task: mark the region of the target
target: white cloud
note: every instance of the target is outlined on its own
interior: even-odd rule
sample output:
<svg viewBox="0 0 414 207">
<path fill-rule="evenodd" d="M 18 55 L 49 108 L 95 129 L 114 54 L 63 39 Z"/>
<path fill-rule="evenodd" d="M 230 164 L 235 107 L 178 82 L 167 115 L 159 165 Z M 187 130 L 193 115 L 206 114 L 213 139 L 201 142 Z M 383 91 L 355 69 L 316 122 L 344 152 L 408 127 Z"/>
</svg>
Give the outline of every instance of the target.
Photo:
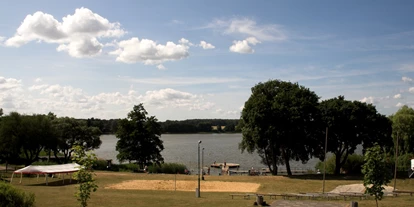
<svg viewBox="0 0 414 207">
<path fill-rule="evenodd" d="M 151 91 L 141 94 L 130 88 L 127 93 L 117 92 L 105 93 L 101 93 L 94 95 L 88 95 L 84 90 L 70 86 L 64 86 L 57 84 L 51 85 L 45 84 L 29 86 L 29 90 L 35 95 L 36 91 L 40 97 L 30 100 L 32 110 L 42 110 L 41 113 L 46 113 L 50 111 L 60 114 L 74 116 L 70 114 L 79 114 L 79 112 L 84 112 L 92 116 L 115 107 L 123 109 L 129 109 L 134 105 L 141 102 L 145 104 L 146 107 L 167 108 L 179 108 L 190 111 L 193 110 L 211 110 L 216 104 L 204 100 L 203 96 L 189 93 L 168 88 Z"/>
<path fill-rule="evenodd" d="M 214 49 L 215 47 L 215 46 L 211 44 L 204 41 L 200 41 L 200 42 L 199 46 L 203 48 L 204 49 Z"/>
<path fill-rule="evenodd" d="M 240 41 L 233 41 L 233 45 L 231 46 L 230 46 L 229 50 L 232 52 L 241 53 L 245 54 L 254 53 L 254 49 L 251 48 L 250 44 L 253 45 L 257 45 L 255 44 L 261 43 L 261 42 L 257 40 L 257 39 L 253 37 L 249 37 L 244 40 Z"/>
<path fill-rule="evenodd" d="M 235 18 L 228 20 L 215 20 L 204 28 L 209 28 L 224 29 L 224 34 L 239 34 L 250 37 L 254 37 L 262 41 L 282 41 L 287 39 L 286 32 L 282 28 L 282 26 L 274 24 L 270 24 L 258 25 L 256 21 L 248 18 Z"/>
<path fill-rule="evenodd" d="M 395 96 L 394 94 L 394 99 L 398 99 L 402 98 L 402 95 L 400 94 L 396 94 Z"/>
<path fill-rule="evenodd" d="M 147 65 L 157 65 L 162 63 L 166 61 L 171 61 L 180 60 L 189 56 L 189 47 L 187 43 L 183 44 L 176 44 L 173 42 L 167 42 L 165 45 L 159 44 L 152 40 L 146 39 L 139 40 L 139 39 L 135 37 L 128 40 L 120 41 L 118 44 L 118 49 L 109 53 L 117 56 L 116 60 L 120 62 L 131 63 L 142 62 Z"/>
<path fill-rule="evenodd" d="M 414 80 L 408 77 L 404 77 L 406 76 L 402 77 L 402 81 L 405 82 L 411 82 Z"/>
<path fill-rule="evenodd" d="M 99 42 L 98 38 L 107 37 L 115 38 L 120 37 L 126 33 L 123 29 L 120 28 L 120 24 L 116 22 L 112 23 L 108 20 L 86 8 L 82 7 L 83 8 L 76 9 L 74 14 L 62 18 L 62 22 L 60 22 L 51 15 L 40 11 L 36 12 L 32 15 L 28 14 L 17 30 L 15 35 L 4 42 L 6 46 L 19 47 L 32 41 L 36 41 L 59 44 L 56 51 L 66 51 L 70 55 L 77 58 L 94 56 L 101 53 L 103 44 Z"/>
<path fill-rule="evenodd" d="M 165 70 L 166 69 L 164 65 L 160 64 L 156 66 L 158 67 L 157 68 L 160 70 Z"/>
<path fill-rule="evenodd" d="M 39 83 L 43 81 L 42 80 L 41 78 L 36 78 L 35 81 L 35 83 Z"/>
<path fill-rule="evenodd" d="M 360 102 L 370 103 L 371 104 L 378 103 L 378 101 L 375 97 L 369 96 L 371 97 L 365 97 L 359 101 L 362 101 Z"/>
<path fill-rule="evenodd" d="M 188 40 L 184 38 L 181 38 L 178 42 L 183 45 L 187 45 L 192 46 L 195 45 Z"/>
<path fill-rule="evenodd" d="M 24 107 L 26 103 L 24 95 L 22 94 L 23 86 L 22 81 L 17 79 L 0 77 L 0 108 L 7 109 L 5 110 L 10 109 L 14 110 L 17 108 L 22 108 Z"/>
<path fill-rule="evenodd" d="M 193 77 L 189 78 L 183 77 L 176 77 L 154 78 L 142 78 L 142 79 L 126 77 L 119 77 L 122 79 L 126 81 L 145 84 L 166 85 L 188 85 L 209 84 L 217 84 L 224 83 L 237 82 L 241 82 L 246 81 L 246 79 L 238 78 L 228 78 L 206 77 Z"/>
<path fill-rule="evenodd" d="M 414 93 L 414 87 L 410 87 L 409 90 L 410 93 Z"/>
<path fill-rule="evenodd" d="M 3 92 L 18 88 L 22 86 L 21 80 L 19 80 L 12 78 L 5 78 L 0 76 L 0 91 Z"/>
<path fill-rule="evenodd" d="M 405 104 L 403 104 L 399 102 L 399 103 L 396 104 L 396 107 L 401 107 Z"/>
</svg>

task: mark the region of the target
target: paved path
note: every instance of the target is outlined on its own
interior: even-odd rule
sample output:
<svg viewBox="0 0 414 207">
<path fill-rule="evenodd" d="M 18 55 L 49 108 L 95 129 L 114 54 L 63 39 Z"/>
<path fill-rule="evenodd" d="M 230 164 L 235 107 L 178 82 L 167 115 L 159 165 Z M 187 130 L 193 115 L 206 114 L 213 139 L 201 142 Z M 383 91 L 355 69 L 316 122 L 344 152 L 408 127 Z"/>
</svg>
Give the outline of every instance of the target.
<svg viewBox="0 0 414 207">
<path fill-rule="evenodd" d="M 343 207 L 347 206 L 346 204 L 342 204 L 326 202 L 318 202 L 306 201 L 288 200 L 278 200 L 274 202 L 273 202 L 271 206 L 274 207 Z"/>
</svg>

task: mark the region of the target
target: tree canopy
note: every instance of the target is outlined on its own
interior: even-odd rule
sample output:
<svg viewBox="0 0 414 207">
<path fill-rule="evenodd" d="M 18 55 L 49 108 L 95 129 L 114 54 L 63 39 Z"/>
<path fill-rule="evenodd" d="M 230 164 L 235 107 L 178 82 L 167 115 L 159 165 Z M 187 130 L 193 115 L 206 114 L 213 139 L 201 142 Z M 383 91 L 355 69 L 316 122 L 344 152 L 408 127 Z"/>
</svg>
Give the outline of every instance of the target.
<svg viewBox="0 0 414 207">
<path fill-rule="evenodd" d="M 118 128 L 116 136 L 119 140 L 117 141 L 116 150 L 119 152 L 117 157 L 121 162 L 126 160 L 131 161 L 136 161 L 141 168 L 151 163 L 159 164 L 165 162 L 160 152 L 164 149 L 163 142 L 160 138 L 161 136 L 161 128 L 155 116 L 149 116 L 142 103 L 134 106 L 132 111 L 128 113 L 127 119 L 122 119 L 118 124 Z"/>
<path fill-rule="evenodd" d="M 291 176 L 289 161 L 293 160 L 305 162 L 312 156 L 320 153 L 321 149 L 320 143 L 318 140 L 321 134 L 318 126 L 319 122 L 318 102 L 319 98 L 314 92 L 296 83 L 285 82 L 278 80 L 270 80 L 266 82 L 258 84 L 252 88 L 252 94 L 245 104 L 241 115 L 242 141 L 239 146 L 243 152 L 245 150 L 250 153 L 256 151 L 262 159 L 262 162 L 267 165 L 273 174 L 277 174 L 277 165 L 282 164 L 286 165 L 287 172 Z"/>
<path fill-rule="evenodd" d="M 401 107 L 396 113 L 390 116 L 390 118 L 392 122 L 392 128 L 394 141 L 396 141 L 396 138 L 398 134 L 399 140 L 399 150 L 400 154 L 413 153 L 414 153 L 414 109 L 411 108 L 405 105 L 405 106 Z"/>
<path fill-rule="evenodd" d="M 388 118 L 378 113 L 373 105 L 356 101 L 348 101 L 342 96 L 338 97 L 322 101 L 320 104 L 321 117 L 324 125 L 328 127 L 328 144 L 327 151 L 332 152 L 335 156 L 335 174 L 339 174 L 341 166 L 346 162 L 348 155 L 354 153 L 358 144 L 363 144 L 364 148 L 372 147 L 372 143 L 377 142 L 383 146 L 392 146 L 391 131 L 391 123 Z"/>
<path fill-rule="evenodd" d="M 387 167 L 384 158 L 384 154 L 382 149 L 376 142 L 372 147 L 367 149 L 364 158 L 365 163 L 362 168 L 362 172 L 364 175 L 364 185 L 368 194 L 375 196 L 377 207 L 378 205 L 378 200 L 381 200 L 383 196 L 383 192 L 384 188 L 383 185 L 387 185 L 390 182 L 392 175 L 390 171 Z"/>
<path fill-rule="evenodd" d="M 100 139 L 101 131 L 96 127 L 89 127 L 86 122 L 81 120 L 77 120 L 73 118 L 65 117 L 60 118 L 56 118 L 54 121 L 54 126 L 56 131 L 57 143 L 55 154 L 58 152 L 62 153 L 64 157 L 64 162 L 67 162 L 71 160 L 71 155 L 73 151 L 73 146 L 78 145 L 87 151 L 99 148 L 102 143 Z"/>
</svg>

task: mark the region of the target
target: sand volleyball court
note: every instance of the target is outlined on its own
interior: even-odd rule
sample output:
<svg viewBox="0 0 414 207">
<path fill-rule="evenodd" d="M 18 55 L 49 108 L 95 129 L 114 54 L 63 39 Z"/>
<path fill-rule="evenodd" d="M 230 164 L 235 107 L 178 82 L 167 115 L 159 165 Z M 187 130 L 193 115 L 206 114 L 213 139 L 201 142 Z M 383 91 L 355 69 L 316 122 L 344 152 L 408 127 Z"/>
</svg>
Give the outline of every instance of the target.
<svg viewBox="0 0 414 207">
<path fill-rule="evenodd" d="M 194 191 L 197 186 L 197 181 L 189 181 L 177 180 L 176 183 L 172 180 L 132 180 L 126 181 L 120 183 L 107 186 L 105 189 L 117 189 L 140 190 L 157 190 L 174 191 L 176 186 L 176 191 Z M 210 181 L 209 181 L 200 181 L 200 187 L 203 192 L 256 192 L 261 185 L 257 183 L 237 182 Z"/>
</svg>

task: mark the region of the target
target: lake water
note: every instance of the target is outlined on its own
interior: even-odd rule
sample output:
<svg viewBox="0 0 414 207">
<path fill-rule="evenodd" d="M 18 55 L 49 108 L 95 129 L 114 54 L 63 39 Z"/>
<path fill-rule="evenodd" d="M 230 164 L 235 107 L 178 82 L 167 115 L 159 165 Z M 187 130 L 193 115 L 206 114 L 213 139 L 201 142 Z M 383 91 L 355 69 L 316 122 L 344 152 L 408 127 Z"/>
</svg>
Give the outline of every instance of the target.
<svg viewBox="0 0 414 207">
<path fill-rule="evenodd" d="M 260 158 L 256 153 L 250 154 L 246 152 L 242 153 L 238 148 L 238 144 L 242 141 L 242 134 L 164 134 L 160 137 L 164 142 L 164 149 L 161 153 L 166 163 L 181 163 L 187 166 L 188 169 L 193 170 L 197 169 L 197 160 L 198 140 L 201 140 L 200 151 L 204 148 L 204 166 L 208 166 L 215 161 L 219 163 L 223 162 L 240 164 L 240 170 L 245 170 L 253 168 L 260 169 L 266 167 L 266 166 L 260 163 Z M 112 159 L 114 163 L 119 163 L 116 158 L 117 152 L 115 149 L 116 143 L 118 139 L 113 135 L 101 135 L 102 144 L 99 149 L 95 150 L 96 155 L 100 158 L 105 159 Z M 317 159 L 311 159 L 305 164 L 298 162 L 290 161 L 291 169 L 314 169 L 315 165 L 319 160 Z M 285 170 L 285 166 L 280 166 L 278 170 Z M 217 173 L 220 171 L 212 169 L 213 174 Z"/>
</svg>

